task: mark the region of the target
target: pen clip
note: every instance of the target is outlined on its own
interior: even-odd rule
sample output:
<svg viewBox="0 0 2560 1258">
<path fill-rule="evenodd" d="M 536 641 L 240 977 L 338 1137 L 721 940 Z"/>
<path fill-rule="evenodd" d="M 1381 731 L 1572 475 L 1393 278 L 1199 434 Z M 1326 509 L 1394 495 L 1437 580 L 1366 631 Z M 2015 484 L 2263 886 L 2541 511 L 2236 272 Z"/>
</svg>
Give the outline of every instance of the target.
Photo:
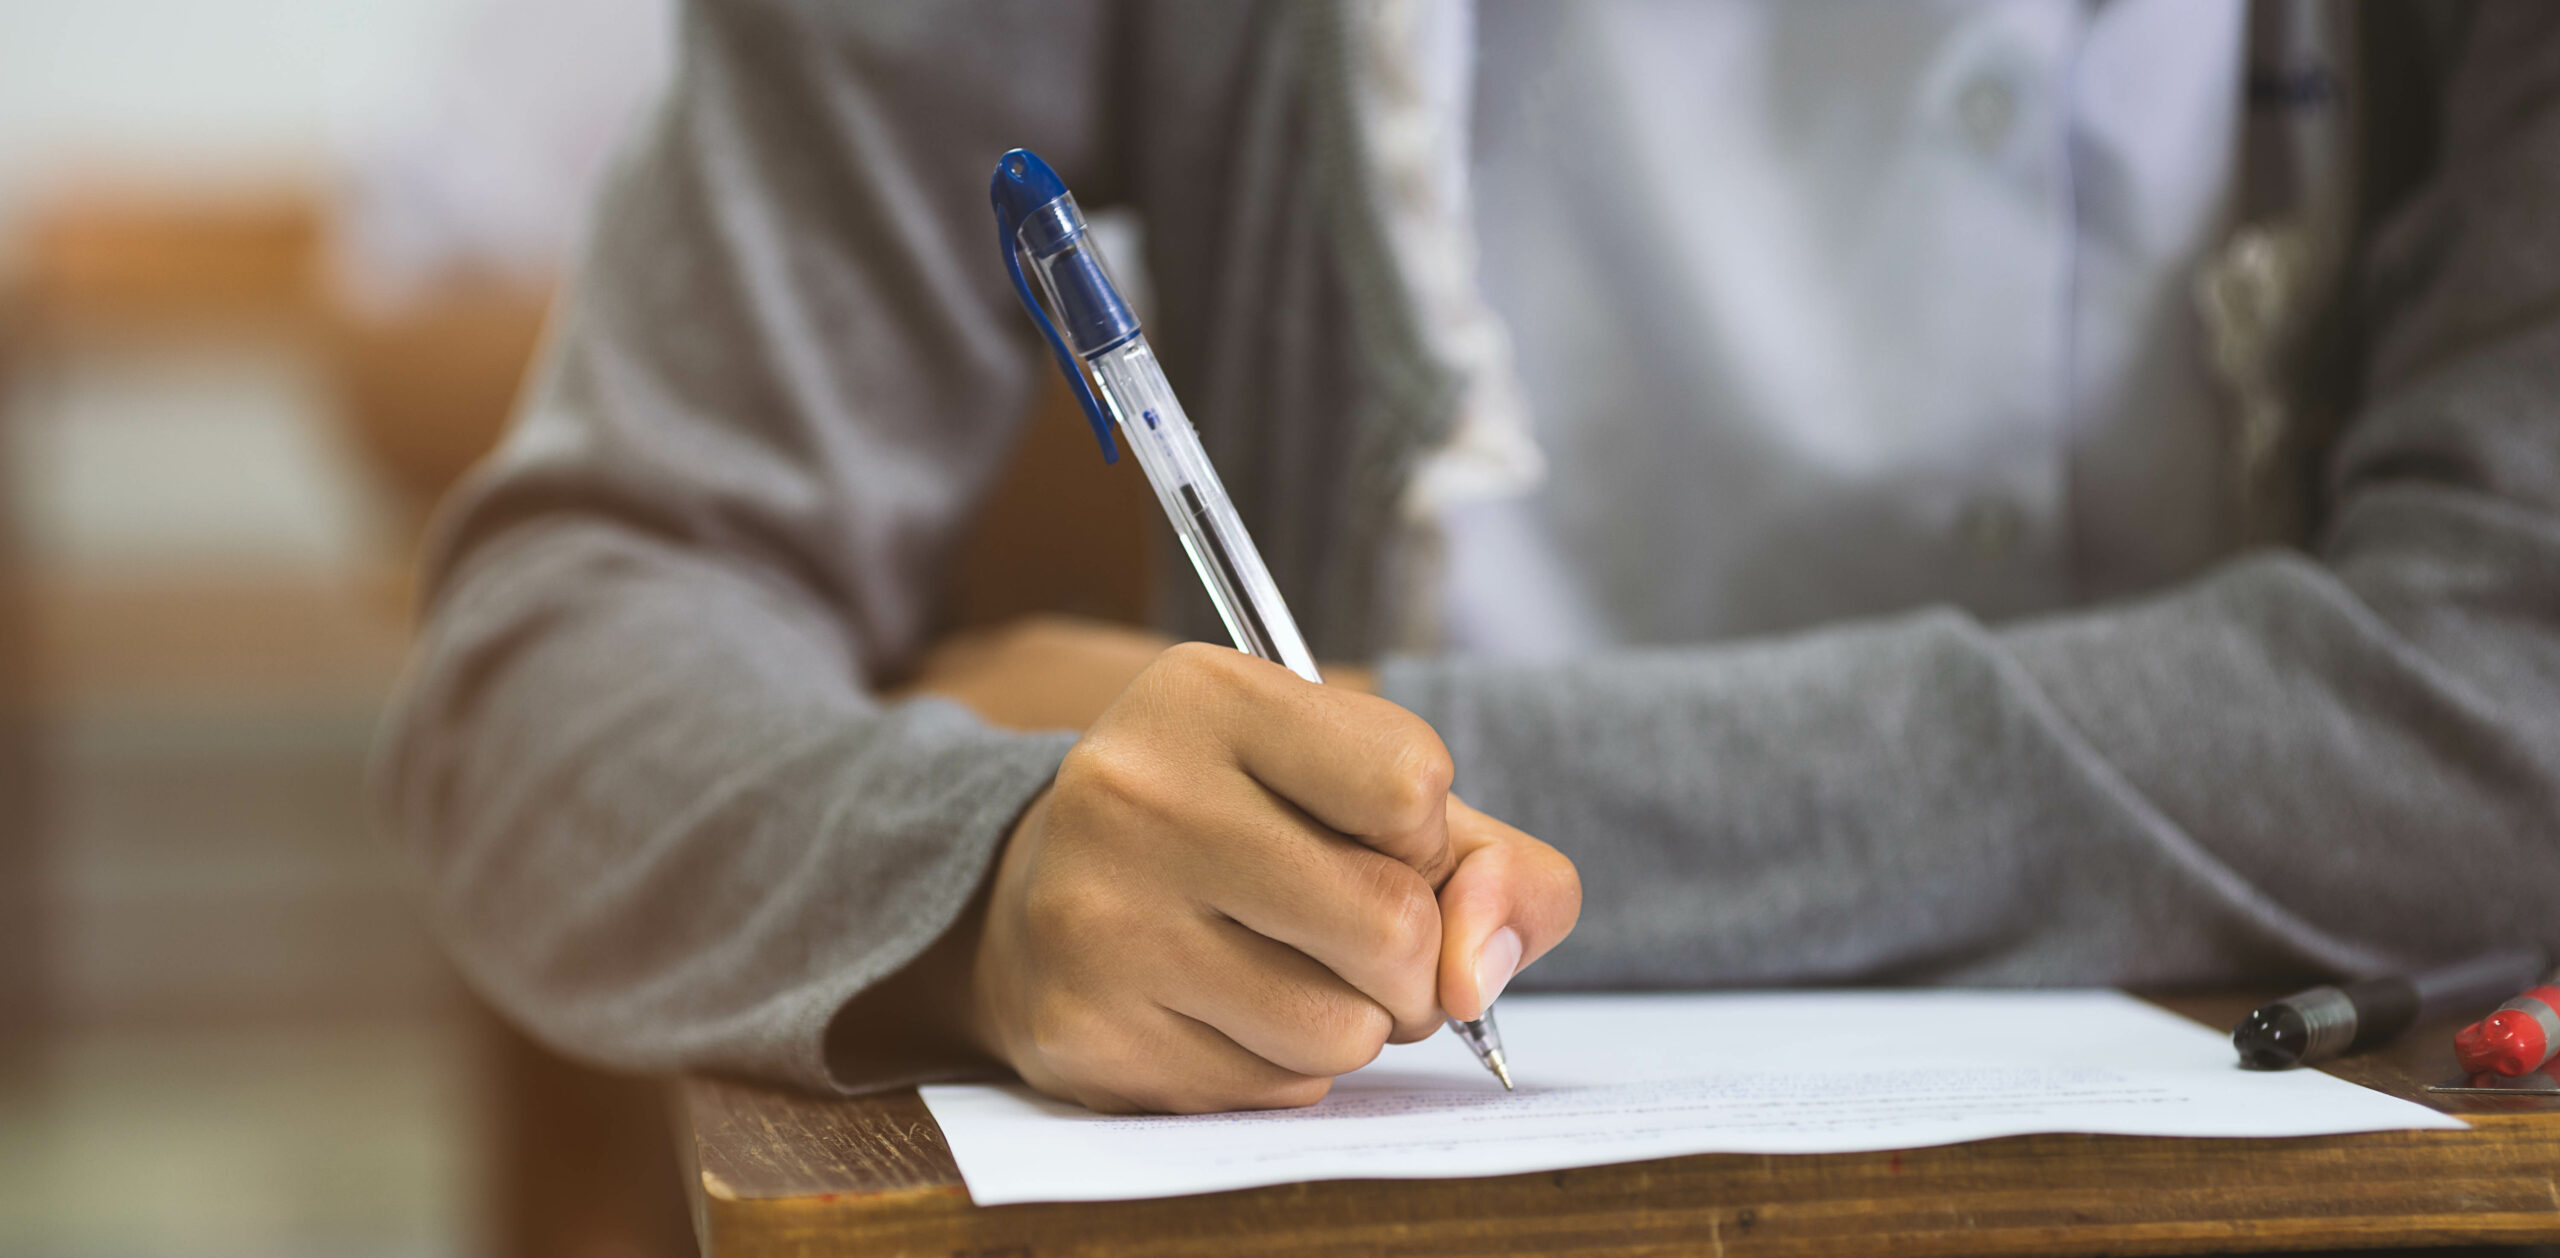
<svg viewBox="0 0 2560 1258">
<path fill-rule="evenodd" d="M 1117 451 L 1109 419 L 1085 376 L 1078 360 L 1068 349 L 1045 308 L 1037 300 L 1023 270 L 1019 255 L 1018 226 L 1001 196 L 995 200 L 1000 246 L 1018 297 L 1048 343 L 1084 411 L 1108 465 L 1117 463 Z"/>
</svg>

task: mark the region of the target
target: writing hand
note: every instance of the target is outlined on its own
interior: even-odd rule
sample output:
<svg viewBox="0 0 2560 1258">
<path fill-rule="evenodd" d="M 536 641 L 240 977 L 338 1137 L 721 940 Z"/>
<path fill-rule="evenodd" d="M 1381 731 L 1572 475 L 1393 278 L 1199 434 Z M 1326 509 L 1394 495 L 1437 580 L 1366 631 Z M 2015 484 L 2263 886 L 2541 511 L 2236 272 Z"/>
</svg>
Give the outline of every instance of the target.
<svg viewBox="0 0 2560 1258">
<path fill-rule="evenodd" d="M 969 965 L 971 1038 L 1040 1089 L 1102 1110 L 1191 1112 L 1309 1105 L 1385 1045 L 1429 1036 L 1450 1010 L 1474 1017 L 1501 982 L 1564 938 L 1579 911 L 1579 882 L 1561 853 L 1451 797 L 1449 754 L 1424 721 L 1382 699 L 1303 681 L 1281 667 L 1223 648 L 1190 643 L 1161 653 L 1095 721 L 1015 828 L 994 874 Z"/>
</svg>

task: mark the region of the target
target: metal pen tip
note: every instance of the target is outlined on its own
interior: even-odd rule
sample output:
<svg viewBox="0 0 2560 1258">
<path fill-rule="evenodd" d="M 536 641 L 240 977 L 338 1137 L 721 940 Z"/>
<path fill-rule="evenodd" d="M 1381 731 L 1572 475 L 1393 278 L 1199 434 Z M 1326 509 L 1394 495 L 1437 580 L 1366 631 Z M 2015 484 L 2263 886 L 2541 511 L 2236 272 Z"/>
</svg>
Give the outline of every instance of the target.
<svg viewBox="0 0 2560 1258">
<path fill-rule="evenodd" d="M 1507 1092 L 1515 1090 L 1513 1081 L 1507 1069 L 1507 1063 L 1501 1050 L 1495 1048 L 1486 1055 L 1485 1062 L 1497 1077 Z"/>
</svg>

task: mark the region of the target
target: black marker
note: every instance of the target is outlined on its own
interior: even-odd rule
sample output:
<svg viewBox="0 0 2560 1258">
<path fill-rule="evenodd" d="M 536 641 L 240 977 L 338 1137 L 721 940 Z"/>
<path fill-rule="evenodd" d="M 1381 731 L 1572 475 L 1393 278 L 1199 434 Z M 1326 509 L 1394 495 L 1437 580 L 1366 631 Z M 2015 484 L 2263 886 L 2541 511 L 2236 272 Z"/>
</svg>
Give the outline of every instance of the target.
<svg viewBox="0 0 2560 1258">
<path fill-rule="evenodd" d="M 2319 985 L 2252 1010 L 2233 1028 L 2232 1037 L 2243 1067 L 2259 1070 L 2280 1070 L 2323 1061 L 2383 1044 L 2416 1024 L 2469 1007 L 2485 1007 L 2534 983 L 2544 970 L 2545 958 L 2538 950 L 2522 949 L 2491 953 L 2424 974 L 2371 979 L 2340 985 Z"/>
</svg>

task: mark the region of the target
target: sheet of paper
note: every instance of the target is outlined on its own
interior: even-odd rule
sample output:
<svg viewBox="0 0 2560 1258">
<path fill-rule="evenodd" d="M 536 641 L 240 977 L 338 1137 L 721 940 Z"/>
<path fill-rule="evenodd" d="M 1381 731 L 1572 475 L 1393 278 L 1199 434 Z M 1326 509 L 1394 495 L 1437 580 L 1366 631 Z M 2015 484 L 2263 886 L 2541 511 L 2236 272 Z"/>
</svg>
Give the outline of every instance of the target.
<svg viewBox="0 0 2560 1258">
<path fill-rule="evenodd" d="M 1311 1109 L 1182 1117 L 1105 1117 L 1016 1086 L 929 1086 L 922 1091 L 978 1204 L 1160 1197 L 1316 1179 L 1457 1177 L 1518 1173 L 1708 1152 L 1807 1153 L 1904 1148 L 2042 1131 L 2256 1138 L 2466 1125 L 2450 1116 L 2306 1069 L 2267 1075 L 2239 1070 L 2227 1037 L 2117 992 L 1904 991 L 1662 996 L 1511 996 L 1498 1010 L 1519 1092 L 1507 1095 L 1449 1034 L 1390 1048 Z"/>
</svg>

